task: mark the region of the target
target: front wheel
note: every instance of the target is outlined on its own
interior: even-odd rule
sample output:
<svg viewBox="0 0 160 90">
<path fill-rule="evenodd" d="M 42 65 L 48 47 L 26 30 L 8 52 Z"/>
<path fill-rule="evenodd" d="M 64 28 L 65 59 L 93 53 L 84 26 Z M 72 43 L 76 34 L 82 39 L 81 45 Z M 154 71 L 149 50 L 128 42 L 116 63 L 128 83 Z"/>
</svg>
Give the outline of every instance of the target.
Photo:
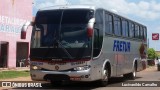
<svg viewBox="0 0 160 90">
<path fill-rule="evenodd" d="M 104 87 L 108 85 L 109 77 L 109 68 L 107 67 L 106 66 L 102 72 L 102 77 L 104 77 L 100 80 L 100 84 L 103 88 Z"/>
</svg>

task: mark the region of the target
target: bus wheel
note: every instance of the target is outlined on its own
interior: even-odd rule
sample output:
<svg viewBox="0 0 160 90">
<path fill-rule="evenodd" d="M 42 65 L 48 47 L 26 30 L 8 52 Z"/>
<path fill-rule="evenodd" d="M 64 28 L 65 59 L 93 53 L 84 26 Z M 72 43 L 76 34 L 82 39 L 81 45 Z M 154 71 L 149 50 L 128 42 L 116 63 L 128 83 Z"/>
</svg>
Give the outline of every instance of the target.
<svg viewBox="0 0 160 90">
<path fill-rule="evenodd" d="M 136 77 L 136 68 L 135 66 L 133 72 L 126 74 L 123 75 L 125 78 L 134 80 Z"/>
<path fill-rule="evenodd" d="M 106 66 L 102 72 L 102 77 L 104 78 L 100 80 L 100 85 L 104 87 L 108 85 L 109 75 L 109 68 L 107 67 Z"/>
</svg>

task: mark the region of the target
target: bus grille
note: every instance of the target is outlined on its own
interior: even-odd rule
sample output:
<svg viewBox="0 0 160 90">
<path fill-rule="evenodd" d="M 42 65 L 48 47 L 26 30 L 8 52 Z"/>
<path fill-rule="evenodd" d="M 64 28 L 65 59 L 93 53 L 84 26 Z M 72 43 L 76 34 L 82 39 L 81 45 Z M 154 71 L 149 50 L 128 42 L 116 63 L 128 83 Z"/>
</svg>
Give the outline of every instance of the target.
<svg viewBox="0 0 160 90">
<path fill-rule="evenodd" d="M 44 76 L 44 79 L 47 80 L 60 81 L 65 80 L 66 81 L 70 80 L 70 77 L 68 75 L 60 74 L 48 74 Z"/>
</svg>

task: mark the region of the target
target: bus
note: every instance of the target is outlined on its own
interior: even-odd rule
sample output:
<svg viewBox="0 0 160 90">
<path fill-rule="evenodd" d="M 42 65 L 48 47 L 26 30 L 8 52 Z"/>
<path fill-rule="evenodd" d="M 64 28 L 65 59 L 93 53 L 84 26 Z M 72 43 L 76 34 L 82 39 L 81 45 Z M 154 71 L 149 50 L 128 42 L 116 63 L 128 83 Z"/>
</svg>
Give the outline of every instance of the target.
<svg viewBox="0 0 160 90">
<path fill-rule="evenodd" d="M 21 32 L 21 39 L 26 39 L 27 27 L 32 26 L 33 28 L 31 37 L 30 54 L 30 71 L 32 80 L 37 80 L 42 81 L 46 80 L 51 82 L 54 85 L 62 84 L 65 81 L 79 81 L 83 82 L 94 81 L 98 81 L 101 86 L 107 86 L 108 82 L 111 77 L 123 76 L 134 80 L 136 76 L 136 72 L 143 70 L 143 62 L 146 58 L 146 53 L 147 45 L 146 41 L 147 35 L 147 30 L 146 26 L 129 19 L 116 14 L 116 13 L 104 9 L 89 5 L 65 5 L 63 6 L 59 6 L 47 7 L 39 10 L 36 15 L 34 22 L 28 22 L 23 25 Z"/>
</svg>

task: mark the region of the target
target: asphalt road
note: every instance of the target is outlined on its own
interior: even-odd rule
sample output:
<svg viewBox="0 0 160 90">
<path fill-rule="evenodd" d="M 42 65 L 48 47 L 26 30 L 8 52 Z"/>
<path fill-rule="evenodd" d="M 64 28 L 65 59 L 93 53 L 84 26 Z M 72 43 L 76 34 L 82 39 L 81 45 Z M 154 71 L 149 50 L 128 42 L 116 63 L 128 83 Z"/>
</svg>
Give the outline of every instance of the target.
<svg viewBox="0 0 160 90">
<path fill-rule="evenodd" d="M 129 80 L 122 77 L 123 76 L 112 78 L 110 79 L 109 84 L 107 87 L 100 87 L 97 82 L 92 82 L 82 83 L 76 82 L 78 83 L 69 83 L 71 84 L 65 83 L 64 85 L 58 86 L 53 86 L 49 83 L 45 82 L 42 83 L 42 87 L 40 88 L 27 88 L 28 90 L 35 89 L 39 89 L 44 90 L 48 89 L 57 90 L 160 90 L 160 71 L 159 70 L 158 72 L 156 67 L 151 67 L 143 71 L 137 73 L 137 78 L 134 80 Z M 129 83 L 129 84 L 133 84 L 137 86 L 135 87 L 133 86 L 125 87 L 124 85 Z M 150 87 L 143 86 L 147 84 L 147 85 L 151 85 L 156 86 L 157 82 L 159 86 L 159 87 L 155 87 L 149 86 Z M 13 88 L 11 89 L 16 89 L 20 90 L 21 89 L 25 89 L 23 88 Z M 138 87 L 138 85 L 139 85 L 141 86 Z"/>
</svg>

